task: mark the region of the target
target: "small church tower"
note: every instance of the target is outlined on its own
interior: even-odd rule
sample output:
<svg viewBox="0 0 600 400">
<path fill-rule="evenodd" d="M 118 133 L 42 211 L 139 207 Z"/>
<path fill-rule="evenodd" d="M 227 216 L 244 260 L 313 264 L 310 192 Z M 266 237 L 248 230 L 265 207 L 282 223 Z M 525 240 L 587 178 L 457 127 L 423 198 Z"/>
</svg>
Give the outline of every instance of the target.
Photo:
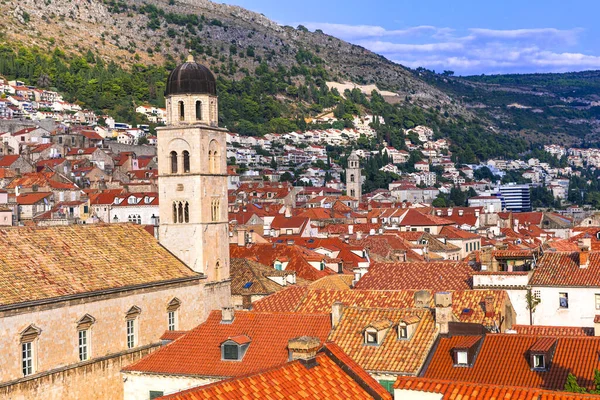
<svg viewBox="0 0 600 400">
<path fill-rule="evenodd" d="M 361 170 L 358 156 L 354 150 L 348 158 L 348 166 L 346 170 L 346 194 L 351 197 L 358 199 L 360 204 L 362 197 L 362 181 Z"/>
<path fill-rule="evenodd" d="M 195 271 L 207 276 L 205 287 L 212 293 L 206 293 L 205 306 L 208 311 L 229 304 L 230 291 L 229 286 L 229 257 L 227 205 L 226 130 L 218 127 L 218 103 L 215 78 L 209 69 L 197 63 L 189 56 L 187 61 L 174 69 L 169 76 L 165 92 L 167 121 L 167 126 L 158 128 L 157 141 L 159 201 L 160 218 L 159 237 L 160 243 Z"/>
</svg>

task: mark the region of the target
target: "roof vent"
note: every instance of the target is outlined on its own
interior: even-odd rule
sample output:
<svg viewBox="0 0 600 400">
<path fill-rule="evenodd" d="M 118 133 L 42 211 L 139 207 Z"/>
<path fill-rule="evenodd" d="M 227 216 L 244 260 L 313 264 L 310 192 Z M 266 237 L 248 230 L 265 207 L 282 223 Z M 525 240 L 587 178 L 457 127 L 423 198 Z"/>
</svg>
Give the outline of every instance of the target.
<svg viewBox="0 0 600 400">
<path fill-rule="evenodd" d="M 288 343 L 289 357 L 290 361 L 298 360 L 308 369 L 317 366 L 316 355 L 321 346 L 321 342 L 318 338 L 305 336 L 290 339 Z"/>
</svg>

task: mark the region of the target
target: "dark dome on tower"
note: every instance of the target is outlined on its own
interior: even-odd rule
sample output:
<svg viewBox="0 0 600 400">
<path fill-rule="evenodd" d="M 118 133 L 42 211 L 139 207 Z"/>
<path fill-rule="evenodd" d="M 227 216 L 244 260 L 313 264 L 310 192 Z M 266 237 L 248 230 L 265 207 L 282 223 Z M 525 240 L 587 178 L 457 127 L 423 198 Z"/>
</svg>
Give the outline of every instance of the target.
<svg viewBox="0 0 600 400">
<path fill-rule="evenodd" d="M 170 74 L 167 81 L 165 96 L 181 94 L 205 94 L 216 95 L 216 81 L 214 76 L 208 68 L 195 62 L 190 54 L 186 62 L 176 67 Z"/>
</svg>

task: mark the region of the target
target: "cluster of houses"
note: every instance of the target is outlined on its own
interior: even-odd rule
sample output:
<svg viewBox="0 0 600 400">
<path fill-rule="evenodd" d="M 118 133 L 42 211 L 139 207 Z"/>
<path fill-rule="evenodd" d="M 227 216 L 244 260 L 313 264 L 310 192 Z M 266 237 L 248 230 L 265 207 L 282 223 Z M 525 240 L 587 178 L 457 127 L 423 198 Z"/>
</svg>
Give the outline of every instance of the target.
<svg viewBox="0 0 600 400">
<path fill-rule="evenodd" d="M 572 209 L 571 217 L 553 212 L 518 212 L 507 208 L 527 187 L 499 187 L 501 196 L 475 196 L 470 207 L 435 207 L 426 200 L 362 193 L 358 151 L 349 155 L 343 189 L 324 185 L 298 186 L 276 179 L 277 170 L 258 177 L 240 175 L 219 156 L 226 152 L 226 132 L 216 127 L 217 113 L 205 113 L 203 125 L 184 103 L 216 104 L 215 80 L 190 56 L 185 66 L 196 93 L 182 87 L 178 72 L 169 77 L 167 127 L 161 131 L 158 146 L 135 146 L 109 141 L 85 127 L 54 131 L 31 127 L 3 133 L 0 160 L 0 223 L 23 227 L 0 227 L 0 301 L 1 343 L 0 398 L 125 399 L 386 399 L 596 399 L 600 357 L 600 215 Z M 471 179 L 469 169 L 461 167 L 457 176 Z M 389 191 L 409 190 L 403 181 Z M 418 129 L 417 134 L 427 143 L 427 129 Z M 428 172 L 424 163 L 414 170 Z M 159 161 L 161 188 L 157 187 Z"/>
</svg>

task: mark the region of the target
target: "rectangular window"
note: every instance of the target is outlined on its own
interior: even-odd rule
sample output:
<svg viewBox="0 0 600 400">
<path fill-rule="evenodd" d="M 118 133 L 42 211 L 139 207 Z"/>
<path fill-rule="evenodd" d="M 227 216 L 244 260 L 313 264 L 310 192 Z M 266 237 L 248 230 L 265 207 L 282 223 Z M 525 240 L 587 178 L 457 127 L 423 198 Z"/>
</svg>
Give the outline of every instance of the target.
<svg viewBox="0 0 600 400">
<path fill-rule="evenodd" d="M 224 345 L 223 346 L 223 359 L 228 360 L 237 360 L 238 358 L 238 345 L 226 344 Z"/>
<path fill-rule="evenodd" d="M 456 353 L 457 361 L 457 365 L 468 365 L 468 356 L 466 351 L 459 351 Z"/>
<path fill-rule="evenodd" d="M 88 360 L 89 355 L 88 346 L 88 330 L 79 330 L 78 333 L 78 342 L 79 356 L 79 360 L 82 361 Z"/>
<path fill-rule="evenodd" d="M 431 229 L 429 228 L 424 228 L 424 232 L 430 233 L 431 231 Z"/>
<path fill-rule="evenodd" d="M 127 326 L 127 348 L 131 349 L 131 348 L 135 347 L 136 342 L 135 337 L 135 319 L 129 319 L 128 318 L 126 328 Z"/>
<path fill-rule="evenodd" d="M 600 294 L 595 294 L 595 308 L 596 310 L 600 310 Z"/>
<path fill-rule="evenodd" d="M 566 309 L 569 307 L 568 302 L 568 293 L 559 293 L 559 307 L 565 309 Z"/>
<path fill-rule="evenodd" d="M 169 311 L 168 314 L 168 330 L 171 331 L 177 330 L 176 329 L 176 311 Z"/>
<path fill-rule="evenodd" d="M 406 326 L 402 326 L 402 325 L 398 327 L 399 337 L 399 338 L 404 339 L 408 338 L 408 331 Z"/>
<path fill-rule="evenodd" d="M 158 398 L 164 396 L 164 392 L 162 391 L 154 391 L 150 390 L 149 393 L 149 400 L 153 400 Z"/>
<path fill-rule="evenodd" d="M 366 340 L 368 344 L 377 344 L 377 333 L 373 332 L 367 332 Z"/>
<path fill-rule="evenodd" d="M 533 367 L 536 368 L 545 368 L 545 362 L 544 355 L 533 355 Z"/>
<path fill-rule="evenodd" d="M 31 342 L 21 343 L 22 351 L 22 367 L 23 375 L 26 376 L 33 374 L 33 343 Z"/>
</svg>

